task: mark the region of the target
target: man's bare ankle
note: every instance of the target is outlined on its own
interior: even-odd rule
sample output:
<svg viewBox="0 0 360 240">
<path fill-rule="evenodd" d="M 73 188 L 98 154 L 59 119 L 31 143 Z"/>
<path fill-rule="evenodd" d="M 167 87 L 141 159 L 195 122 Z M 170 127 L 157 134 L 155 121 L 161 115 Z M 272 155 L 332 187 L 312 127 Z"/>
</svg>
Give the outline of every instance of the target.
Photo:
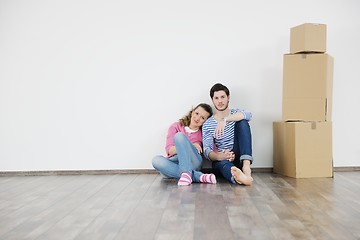
<svg viewBox="0 0 360 240">
<path fill-rule="evenodd" d="M 251 161 L 246 159 L 244 159 L 243 161 L 242 159 L 243 167 L 245 165 L 249 165 L 250 166 L 251 165 Z"/>
</svg>

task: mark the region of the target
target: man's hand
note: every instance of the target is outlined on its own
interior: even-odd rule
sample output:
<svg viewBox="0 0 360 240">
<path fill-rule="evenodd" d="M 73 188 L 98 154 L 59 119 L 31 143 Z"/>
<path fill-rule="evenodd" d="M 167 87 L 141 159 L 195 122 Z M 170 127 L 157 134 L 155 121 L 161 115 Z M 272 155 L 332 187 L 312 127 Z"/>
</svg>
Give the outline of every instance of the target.
<svg viewBox="0 0 360 240">
<path fill-rule="evenodd" d="M 226 126 L 226 121 L 222 120 L 220 121 L 219 121 L 217 126 L 216 127 L 214 134 L 215 138 L 219 138 L 223 136 L 224 134 L 225 124 Z"/>
<path fill-rule="evenodd" d="M 219 153 L 220 159 L 219 158 L 220 162 L 222 160 L 227 160 L 231 162 L 234 161 L 235 157 L 235 154 L 231 151 L 227 149 Z"/>
</svg>

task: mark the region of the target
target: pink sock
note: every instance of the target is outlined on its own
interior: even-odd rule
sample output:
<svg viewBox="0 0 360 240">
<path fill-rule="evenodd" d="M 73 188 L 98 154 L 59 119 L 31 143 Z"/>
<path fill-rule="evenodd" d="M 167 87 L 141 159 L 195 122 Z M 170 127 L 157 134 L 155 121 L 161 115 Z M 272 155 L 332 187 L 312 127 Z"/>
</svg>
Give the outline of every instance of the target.
<svg viewBox="0 0 360 240">
<path fill-rule="evenodd" d="M 192 181 L 192 180 L 191 176 L 189 172 L 185 172 L 181 173 L 181 174 L 180 178 L 178 182 L 178 186 L 187 186 L 191 185 Z"/>
<path fill-rule="evenodd" d="M 215 184 L 217 183 L 216 178 L 214 174 L 202 174 L 200 177 L 200 181 L 203 183 L 208 183 Z"/>
</svg>

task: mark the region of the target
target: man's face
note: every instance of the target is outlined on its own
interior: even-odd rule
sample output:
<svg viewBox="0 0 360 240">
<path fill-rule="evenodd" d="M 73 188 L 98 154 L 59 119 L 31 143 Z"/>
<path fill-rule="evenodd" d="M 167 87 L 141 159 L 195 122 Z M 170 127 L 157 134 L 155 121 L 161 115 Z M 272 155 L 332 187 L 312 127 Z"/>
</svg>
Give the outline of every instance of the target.
<svg viewBox="0 0 360 240">
<path fill-rule="evenodd" d="M 213 95 L 212 101 L 213 103 L 215 108 L 219 111 L 223 111 L 227 109 L 228 107 L 230 96 L 227 96 L 225 92 L 226 91 L 220 90 L 222 91 L 218 91 L 214 92 L 214 97 Z"/>
</svg>

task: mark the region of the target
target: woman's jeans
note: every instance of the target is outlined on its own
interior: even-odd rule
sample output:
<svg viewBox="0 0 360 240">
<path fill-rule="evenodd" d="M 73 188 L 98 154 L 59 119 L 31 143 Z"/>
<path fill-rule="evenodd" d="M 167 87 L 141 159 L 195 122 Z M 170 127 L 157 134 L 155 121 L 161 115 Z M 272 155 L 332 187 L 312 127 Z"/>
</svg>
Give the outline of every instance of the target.
<svg viewBox="0 0 360 240">
<path fill-rule="evenodd" d="M 235 181 L 231 173 L 231 167 L 234 166 L 239 167 L 237 168 L 242 169 L 243 164 L 243 160 L 248 160 L 252 163 L 253 160 L 252 155 L 252 138 L 251 133 L 250 126 L 247 120 L 242 120 L 235 123 L 234 132 L 234 143 L 232 151 L 235 153 L 235 161 L 231 162 L 227 160 L 217 161 L 212 161 L 212 168 L 216 174 L 220 174 L 230 182 L 235 183 Z"/>
<path fill-rule="evenodd" d="M 183 133 L 179 132 L 174 135 L 174 146 L 175 144 L 177 154 L 169 158 L 165 157 L 161 155 L 155 156 L 152 161 L 153 167 L 163 175 L 169 178 L 175 178 L 179 179 L 182 172 L 189 172 L 192 176 L 192 180 L 195 182 L 200 182 L 200 177 L 203 173 L 197 170 L 201 170 L 203 158 L 201 154 L 199 154 L 197 150 L 187 137 Z"/>
</svg>

